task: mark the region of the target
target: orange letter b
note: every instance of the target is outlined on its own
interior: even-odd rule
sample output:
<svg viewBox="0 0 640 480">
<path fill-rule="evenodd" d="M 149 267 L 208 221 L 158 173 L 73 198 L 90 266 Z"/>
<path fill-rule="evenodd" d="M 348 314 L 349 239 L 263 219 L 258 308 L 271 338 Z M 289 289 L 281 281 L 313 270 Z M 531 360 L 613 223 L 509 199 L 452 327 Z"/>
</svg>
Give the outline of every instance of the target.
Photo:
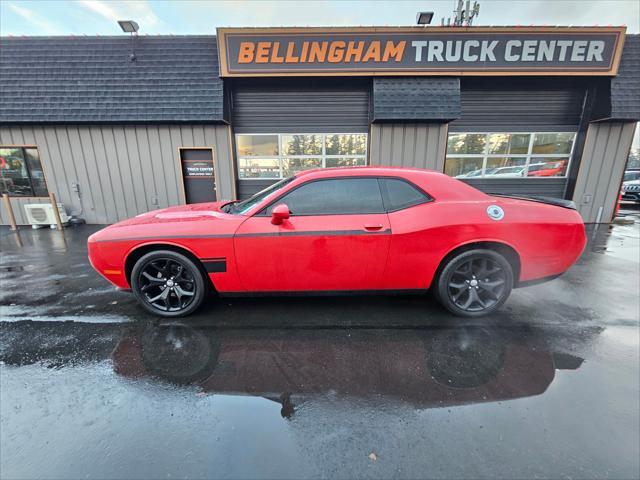
<svg viewBox="0 0 640 480">
<path fill-rule="evenodd" d="M 254 57 L 255 45 L 251 42 L 241 42 L 239 51 L 238 56 L 238 63 L 242 64 L 245 63 L 250 63 L 253 61 Z"/>
</svg>

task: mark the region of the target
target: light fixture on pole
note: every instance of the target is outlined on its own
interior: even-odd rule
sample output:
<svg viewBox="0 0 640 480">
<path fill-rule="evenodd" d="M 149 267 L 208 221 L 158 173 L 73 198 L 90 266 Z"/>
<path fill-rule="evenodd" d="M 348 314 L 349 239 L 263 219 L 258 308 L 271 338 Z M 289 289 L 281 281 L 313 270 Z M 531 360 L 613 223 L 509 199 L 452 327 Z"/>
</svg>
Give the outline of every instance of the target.
<svg viewBox="0 0 640 480">
<path fill-rule="evenodd" d="M 118 20 L 118 23 L 123 32 L 131 34 L 131 52 L 129 57 L 130 61 L 136 61 L 135 48 L 135 37 L 137 37 L 137 33 L 139 29 L 139 25 L 135 21 L 131 20 Z"/>
<path fill-rule="evenodd" d="M 122 30 L 126 33 L 133 33 L 138 32 L 139 28 L 139 26 L 135 21 L 129 20 L 118 20 L 118 23 Z"/>
<path fill-rule="evenodd" d="M 434 15 L 434 12 L 430 11 L 426 12 L 417 12 L 416 23 L 419 25 L 429 25 L 431 22 Z"/>
</svg>

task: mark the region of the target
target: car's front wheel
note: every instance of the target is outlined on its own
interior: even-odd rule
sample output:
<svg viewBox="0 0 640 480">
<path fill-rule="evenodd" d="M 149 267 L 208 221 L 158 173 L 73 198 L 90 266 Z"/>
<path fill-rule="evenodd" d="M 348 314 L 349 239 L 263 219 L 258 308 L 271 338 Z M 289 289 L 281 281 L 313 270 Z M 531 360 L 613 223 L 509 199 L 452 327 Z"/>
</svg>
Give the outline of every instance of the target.
<svg viewBox="0 0 640 480">
<path fill-rule="evenodd" d="M 450 311 L 458 316 L 471 317 L 480 317 L 491 313 L 498 309 L 507 299 L 512 289 L 514 280 L 512 267 L 504 257 L 495 251 L 484 249 L 476 249 L 463 252 L 448 260 L 440 272 L 436 281 L 437 297 L 441 304 Z"/>
<path fill-rule="evenodd" d="M 131 286 L 134 294 L 142 306 L 150 312 L 165 317 L 179 317 L 188 315 L 197 309 L 202 303 L 205 297 L 205 281 L 203 275 L 197 265 L 185 255 L 170 250 L 159 250 L 145 254 L 134 265 L 131 276 Z"/>
</svg>

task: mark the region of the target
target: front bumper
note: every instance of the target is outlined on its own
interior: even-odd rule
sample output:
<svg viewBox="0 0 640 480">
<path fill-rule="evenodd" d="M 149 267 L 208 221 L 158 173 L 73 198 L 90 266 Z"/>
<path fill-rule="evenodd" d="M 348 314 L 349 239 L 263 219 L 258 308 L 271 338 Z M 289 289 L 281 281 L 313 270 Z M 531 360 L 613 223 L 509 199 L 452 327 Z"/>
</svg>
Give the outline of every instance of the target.
<svg viewBox="0 0 640 480">
<path fill-rule="evenodd" d="M 640 192 L 622 192 L 622 195 L 621 199 L 627 201 L 629 201 L 640 202 Z"/>
</svg>

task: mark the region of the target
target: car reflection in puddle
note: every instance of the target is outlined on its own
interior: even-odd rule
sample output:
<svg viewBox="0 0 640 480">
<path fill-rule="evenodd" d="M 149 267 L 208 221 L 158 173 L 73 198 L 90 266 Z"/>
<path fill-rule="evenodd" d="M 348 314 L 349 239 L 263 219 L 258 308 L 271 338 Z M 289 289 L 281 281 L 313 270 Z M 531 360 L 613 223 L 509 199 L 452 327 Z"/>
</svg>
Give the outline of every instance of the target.
<svg viewBox="0 0 640 480">
<path fill-rule="evenodd" d="M 387 398 L 408 403 L 418 408 L 427 408 L 506 400 L 538 395 L 544 392 L 554 379 L 556 369 L 578 369 L 583 359 L 564 353 L 553 353 L 536 334 L 476 327 L 427 330 L 352 330 L 348 331 L 310 330 L 245 331 L 196 328 L 184 323 L 151 324 L 127 330 L 111 354 L 115 373 L 128 378 L 148 378 L 181 386 L 196 385 L 206 394 L 248 395 L 263 397 L 281 404 L 282 416 L 288 418 L 295 414 L 296 408 L 306 400 L 325 395 Z"/>
</svg>

